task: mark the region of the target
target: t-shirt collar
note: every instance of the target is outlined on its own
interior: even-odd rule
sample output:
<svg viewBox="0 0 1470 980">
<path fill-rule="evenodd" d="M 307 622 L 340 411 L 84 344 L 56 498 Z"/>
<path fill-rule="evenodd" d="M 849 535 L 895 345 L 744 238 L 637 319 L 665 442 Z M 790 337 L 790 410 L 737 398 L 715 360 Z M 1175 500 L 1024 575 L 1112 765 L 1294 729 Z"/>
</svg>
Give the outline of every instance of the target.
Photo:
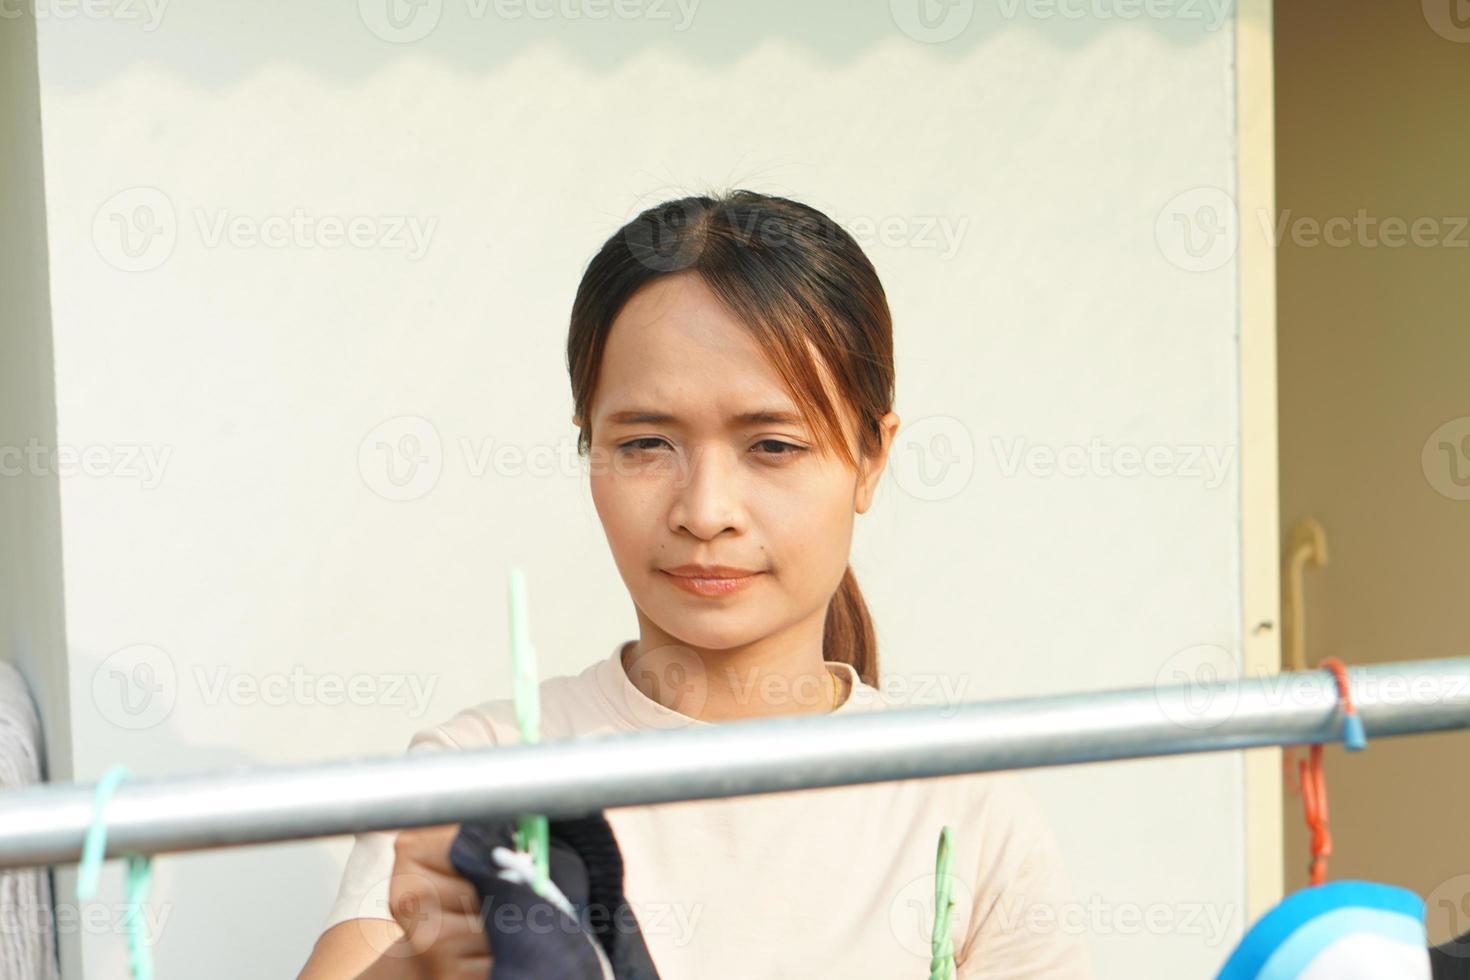
<svg viewBox="0 0 1470 980">
<path fill-rule="evenodd" d="M 650 698 L 631 682 L 622 664 L 622 652 L 636 640 L 617 642 L 610 655 L 593 667 L 598 691 L 606 699 L 619 722 L 629 729 L 671 729 L 711 725 L 711 722 L 681 713 Z M 833 713 L 845 714 L 862 710 L 877 703 L 877 690 L 863 683 L 855 669 L 850 664 L 834 661 L 825 661 L 827 668 L 837 672 L 838 677 L 847 679 L 848 696 Z"/>
</svg>

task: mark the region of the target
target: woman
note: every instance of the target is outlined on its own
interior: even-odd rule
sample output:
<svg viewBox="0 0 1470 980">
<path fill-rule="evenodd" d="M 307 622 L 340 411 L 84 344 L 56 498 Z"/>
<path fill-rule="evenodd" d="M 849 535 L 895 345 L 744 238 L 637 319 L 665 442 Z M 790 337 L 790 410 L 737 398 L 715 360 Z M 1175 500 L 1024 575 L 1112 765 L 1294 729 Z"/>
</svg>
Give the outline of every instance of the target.
<svg viewBox="0 0 1470 980">
<path fill-rule="evenodd" d="M 668 729 L 760 716 L 882 710 L 875 631 L 848 562 L 855 515 L 869 509 L 896 430 L 891 317 L 877 273 L 852 238 L 821 212 L 787 199 L 740 191 L 670 201 L 641 214 L 606 242 L 586 270 L 573 305 L 567 351 L 580 452 L 590 459 L 592 495 L 616 564 L 635 607 L 640 634 L 578 674 L 542 683 L 543 738 L 586 737 L 631 730 Z M 959 977 L 1090 977 L 1080 938 L 1061 926 L 1069 887 L 1046 819 L 1014 776 L 990 773 L 607 810 L 623 855 L 627 894 L 663 980 L 786 977 L 897 979 L 927 977 L 936 844 L 941 826 L 953 827 L 956 909 L 952 928 Z M 474 890 L 448 864 L 455 826 L 358 836 L 324 935 L 301 977 L 486 977 L 490 961 Z M 479 747 L 516 742 L 513 703 L 507 699 L 482 703 L 414 736 L 409 751 Z"/>
</svg>

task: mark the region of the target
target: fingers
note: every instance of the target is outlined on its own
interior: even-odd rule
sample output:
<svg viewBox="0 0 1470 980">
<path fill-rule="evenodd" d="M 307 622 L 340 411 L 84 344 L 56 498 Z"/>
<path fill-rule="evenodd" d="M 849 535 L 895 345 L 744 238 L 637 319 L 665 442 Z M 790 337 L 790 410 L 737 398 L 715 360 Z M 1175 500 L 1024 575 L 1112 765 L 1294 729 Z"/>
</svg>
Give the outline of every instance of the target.
<svg viewBox="0 0 1470 980">
<path fill-rule="evenodd" d="M 459 825 L 440 825 L 401 831 L 395 839 L 395 865 L 389 888 L 389 912 L 403 930 L 405 942 L 415 956 L 420 956 L 443 972 L 430 975 L 457 978 L 464 962 L 482 960 L 483 969 L 475 978 L 481 980 L 487 975 L 489 948 L 481 924 L 478 894 L 472 884 L 453 871 L 448 853 Z"/>
<path fill-rule="evenodd" d="M 447 874 L 454 874 L 449 855 L 450 847 L 459 830 L 459 824 L 446 824 L 402 830 L 395 837 L 395 855 L 400 859 L 407 857 L 424 867 Z"/>
</svg>

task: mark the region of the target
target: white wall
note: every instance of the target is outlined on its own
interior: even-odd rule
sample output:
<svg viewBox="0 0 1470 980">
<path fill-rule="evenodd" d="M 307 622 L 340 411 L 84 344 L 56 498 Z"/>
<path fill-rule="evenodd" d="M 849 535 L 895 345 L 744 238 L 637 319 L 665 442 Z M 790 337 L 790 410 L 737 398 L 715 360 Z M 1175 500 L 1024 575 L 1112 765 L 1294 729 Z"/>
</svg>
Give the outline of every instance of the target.
<svg viewBox="0 0 1470 980">
<path fill-rule="evenodd" d="M 1164 16 L 1061 15 L 1042 3 L 956 6 L 930 31 L 901 6 L 714 4 L 621 20 L 497 18 L 494 7 L 433 2 L 399 35 L 373 5 L 166 5 L 108 17 L 44 18 L 40 46 L 59 442 L 101 449 L 94 472 L 60 481 L 76 778 L 93 778 L 115 760 L 149 774 L 400 752 L 410 734 L 483 697 L 509 695 L 502 600 L 507 566 L 524 565 L 544 674 L 574 672 L 637 633 L 576 464 L 537 476 L 475 458 L 503 444 L 574 457 L 563 343 L 572 290 L 602 238 L 645 205 L 707 186 L 750 186 L 807 200 L 858 230 L 888 222 L 889 238 L 865 237 L 897 318 L 898 409 L 908 428 L 876 507 L 861 523 L 853 562 L 876 616 L 890 679 L 950 674 L 968 700 L 1150 683 L 1211 646 L 1239 647 L 1236 295 L 1233 263 L 1190 257 L 1173 215 L 1194 212 L 1193 187 L 1233 187 L 1232 23 L 1203 6 L 1150 7 Z M 1101 977 L 1205 975 L 1221 962 L 1242 927 L 1244 842 L 1241 761 L 1231 754 L 1030 773 L 1066 848 Z M 348 848 L 348 839 L 159 859 L 154 886 L 160 976 L 291 976 L 313 943 Z M 1064 451 L 1162 446 L 1170 476 L 1064 475 L 1010 462 L 1016 448 Z M 264 684 L 299 669 L 311 680 L 350 676 L 380 692 L 374 704 L 329 704 L 309 691 L 276 705 L 216 688 L 222 679 Z M 266 247 L 247 234 L 297 210 L 313 219 L 365 217 L 369 245 Z M 419 436 L 426 467 L 397 502 L 378 441 L 403 447 Z M 119 976 L 126 949 L 120 932 L 82 935 L 88 977 Z M 380 239 L 403 216 L 428 235 L 422 252 Z M 402 679 L 424 686 L 421 702 L 389 688 Z M 1228 460 L 1213 478 L 1195 450 Z"/>
</svg>

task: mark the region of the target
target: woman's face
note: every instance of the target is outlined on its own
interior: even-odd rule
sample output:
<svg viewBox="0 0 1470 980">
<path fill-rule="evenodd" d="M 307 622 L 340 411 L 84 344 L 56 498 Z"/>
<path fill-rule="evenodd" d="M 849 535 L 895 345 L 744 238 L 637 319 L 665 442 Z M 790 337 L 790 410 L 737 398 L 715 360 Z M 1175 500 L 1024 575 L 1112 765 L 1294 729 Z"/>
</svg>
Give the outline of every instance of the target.
<svg viewBox="0 0 1470 980">
<path fill-rule="evenodd" d="M 890 412 L 882 421 L 883 450 L 856 470 L 830 451 L 824 453 L 757 345 L 694 272 L 660 277 L 637 292 L 622 309 L 610 331 L 591 412 L 592 496 L 620 573 L 642 617 L 672 640 L 700 650 L 723 650 L 752 643 L 790 627 L 814 626 L 819 637 L 827 605 L 843 576 L 849 557 L 854 516 L 868 508 L 899 418 Z M 688 581 L 688 564 L 727 566 L 751 573 L 741 582 Z M 850 445 L 856 446 L 852 419 L 844 419 Z"/>
</svg>

